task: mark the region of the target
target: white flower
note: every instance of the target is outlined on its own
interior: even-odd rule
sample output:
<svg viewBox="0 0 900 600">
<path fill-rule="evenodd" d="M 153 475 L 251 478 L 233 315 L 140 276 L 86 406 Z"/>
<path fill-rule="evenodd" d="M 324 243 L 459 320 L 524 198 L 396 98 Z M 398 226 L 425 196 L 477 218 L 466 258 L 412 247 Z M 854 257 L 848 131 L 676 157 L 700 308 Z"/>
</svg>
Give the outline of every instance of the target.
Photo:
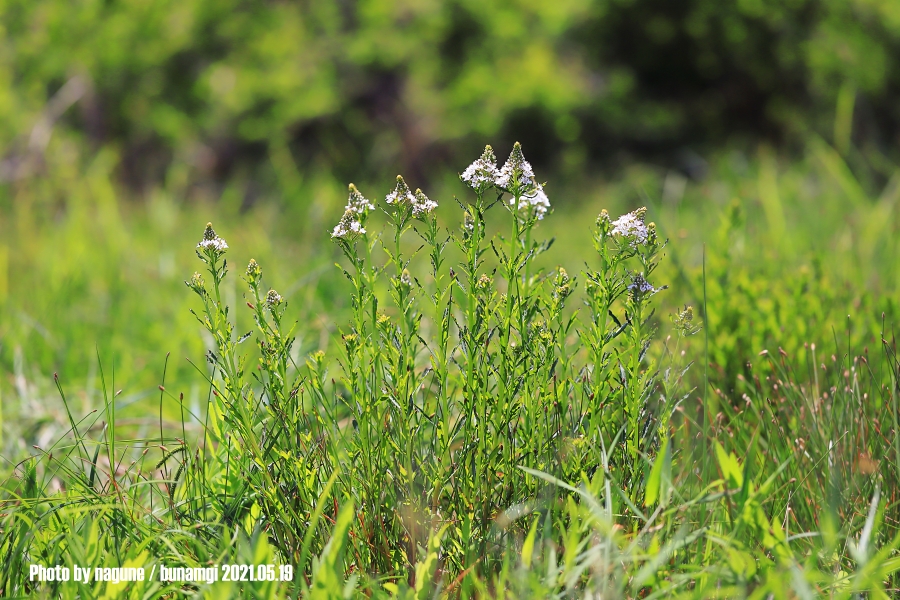
<svg viewBox="0 0 900 600">
<path fill-rule="evenodd" d="M 519 190 L 530 188 L 535 185 L 533 168 L 525 158 L 522 152 L 520 143 L 516 142 L 508 159 L 499 172 L 495 182 L 496 185 L 509 191 L 514 187 Z"/>
<path fill-rule="evenodd" d="M 203 249 L 207 249 L 211 248 L 220 252 L 227 250 L 228 246 L 224 239 L 218 237 L 212 240 L 203 240 L 199 243 L 197 247 Z"/>
<path fill-rule="evenodd" d="M 539 184 L 535 184 L 530 192 L 520 197 L 517 208 L 515 198 L 510 198 L 509 202 L 511 207 L 515 207 L 520 210 L 532 209 L 535 217 L 540 221 L 546 214 L 550 207 L 549 199 L 543 190 L 543 187 Z"/>
<path fill-rule="evenodd" d="M 203 239 L 198 243 L 197 248 L 204 250 L 211 249 L 218 253 L 224 252 L 228 247 L 228 246 L 224 239 L 219 237 L 214 230 L 210 222 L 208 223 L 204 232 Z"/>
<path fill-rule="evenodd" d="M 356 217 L 354 211 L 348 208 L 345 212 L 338 224 L 334 227 L 331 238 L 351 239 L 359 235 L 366 233 L 366 231 Z"/>
<path fill-rule="evenodd" d="M 611 235 L 621 237 L 627 240 L 632 244 L 646 244 L 648 239 L 648 229 L 644 222 L 644 216 L 646 213 L 646 208 L 640 208 L 620 217 L 611 223 L 612 226 Z"/>
<path fill-rule="evenodd" d="M 438 205 L 436 202 L 430 199 L 419 189 L 417 189 L 414 195 L 414 199 L 412 206 L 413 215 L 418 217 L 429 213 L 436 209 Z"/>
<path fill-rule="evenodd" d="M 496 180 L 499 176 L 499 172 L 496 166 L 496 158 L 490 145 L 487 145 L 481 157 L 470 164 L 460 176 L 464 182 L 476 191 L 481 192 L 494 185 Z"/>
<path fill-rule="evenodd" d="M 416 198 L 400 175 L 398 175 L 395 189 L 386 196 L 385 199 L 386 203 L 393 205 L 396 204 L 398 207 L 404 204 L 411 206 L 415 206 L 416 202 Z"/>
<path fill-rule="evenodd" d="M 355 185 L 351 183 L 349 186 L 349 195 L 348 202 L 345 209 L 360 214 L 367 212 L 369 210 L 374 210 L 375 206 L 359 192 Z"/>
<path fill-rule="evenodd" d="M 542 219 L 548 211 L 550 207 L 550 203 L 548 198 L 540 184 L 535 184 L 535 186 L 531 193 L 523 196 L 520 202 L 520 208 L 522 208 L 521 201 L 527 202 L 531 207 L 538 220 Z"/>
</svg>

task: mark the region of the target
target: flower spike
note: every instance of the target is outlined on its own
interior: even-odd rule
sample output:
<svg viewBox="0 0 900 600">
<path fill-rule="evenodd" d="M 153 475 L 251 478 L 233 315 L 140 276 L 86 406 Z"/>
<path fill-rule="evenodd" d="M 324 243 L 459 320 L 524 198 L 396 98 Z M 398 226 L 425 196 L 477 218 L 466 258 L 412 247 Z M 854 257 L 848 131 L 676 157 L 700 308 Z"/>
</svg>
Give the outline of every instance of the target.
<svg viewBox="0 0 900 600">
<path fill-rule="evenodd" d="M 414 194 L 415 201 L 412 205 L 413 215 L 419 217 L 433 212 L 438 206 L 437 202 L 430 199 L 419 189 L 417 189 Z"/>
<path fill-rule="evenodd" d="M 369 210 L 374 210 L 375 206 L 366 198 L 362 195 L 353 183 L 349 183 L 349 195 L 348 202 L 346 206 L 346 210 L 350 210 L 355 213 L 360 214 L 364 214 Z"/>
<path fill-rule="evenodd" d="M 487 144 L 481 157 L 470 164 L 460 176 L 461 180 L 478 193 L 482 193 L 489 188 L 495 185 L 495 182 L 499 175 L 499 171 L 496 165 L 496 157 L 491 146 Z"/>
<path fill-rule="evenodd" d="M 398 175 L 396 181 L 396 186 L 394 190 L 388 194 L 385 198 L 386 203 L 392 205 L 399 207 L 406 205 L 415 207 L 416 201 L 415 197 L 401 175 Z"/>
<path fill-rule="evenodd" d="M 366 232 L 356 215 L 351 209 L 347 209 L 339 222 L 334 229 L 331 237 L 346 240 L 351 240 L 359 235 L 367 233 Z"/>
<path fill-rule="evenodd" d="M 202 240 L 198 243 L 197 248 L 203 250 L 211 250 L 218 255 L 224 253 L 228 246 L 224 239 L 218 236 L 213 228 L 211 223 L 207 223 Z"/>
<path fill-rule="evenodd" d="M 516 142 L 507 161 L 500 170 L 495 182 L 497 186 L 502 188 L 514 194 L 519 191 L 524 191 L 528 190 L 535 185 L 533 168 L 525 158 L 520 143 Z"/>
</svg>

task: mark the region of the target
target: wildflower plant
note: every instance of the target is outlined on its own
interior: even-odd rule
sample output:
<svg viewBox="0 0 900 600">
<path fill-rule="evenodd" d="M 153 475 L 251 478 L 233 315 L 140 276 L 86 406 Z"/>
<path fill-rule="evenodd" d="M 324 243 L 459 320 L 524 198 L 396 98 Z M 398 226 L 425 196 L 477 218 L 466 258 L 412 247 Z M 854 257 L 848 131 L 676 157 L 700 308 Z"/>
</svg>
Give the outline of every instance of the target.
<svg viewBox="0 0 900 600">
<path fill-rule="evenodd" d="M 344 256 L 342 271 L 350 283 L 352 318 L 340 328 L 337 361 L 318 351 L 300 365 L 294 363 L 294 329 L 286 319 L 291 305 L 280 293 L 263 285 L 263 268 L 251 259 L 243 276 L 257 332 L 258 364 L 251 377 L 237 346 L 252 334 L 238 337 L 220 295 L 227 246 L 209 226 L 198 251 L 213 282 L 209 287 L 198 274 L 187 283 L 204 304 L 199 318 L 216 342 L 208 357 L 214 367 L 212 416 L 221 415 L 219 450 L 227 467 L 236 452 L 246 457 L 239 474 L 221 474 L 222 496 L 233 498 L 229 510 L 236 519 L 261 514 L 279 551 L 300 561 L 308 545 L 292 525 L 310 518 L 329 477 L 341 502 L 357 511 L 348 537 L 354 567 L 373 577 L 405 573 L 411 587 L 435 543 L 441 548 L 441 571 L 462 574 L 478 562 L 488 573 L 497 567 L 511 536 L 524 534 L 524 526 L 504 516 L 512 506 L 535 506 L 559 493 L 532 470 L 565 480 L 601 477 L 612 468 L 623 474 L 632 507 L 639 503 L 648 461 L 666 435 L 666 419 L 652 395 L 660 386 L 647 354 L 655 329 L 651 304 L 662 287 L 651 283 L 663 246 L 641 208 L 614 221 L 603 211 L 593 232 L 596 256 L 577 277 L 562 267 L 545 272 L 534 263 L 553 243 L 537 239 L 538 225 L 550 212 L 550 201 L 518 142 L 500 168 L 490 147 L 459 176 L 474 196 L 459 202 L 461 221 L 444 229 L 437 220 L 438 203 L 399 176 L 379 207 L 350 184 L 347 206 L 330 235 Z M 508 235 L 487 236 L 487 218 L 507 221 Z M 585 311 L 572 298 L 583 279 Z M 420 269 L 419 253 L 428 258 L 429 270 Z M 336 363 L 341 377 L 328 376 Z"/>
<path fill-rule="evenodd" d="M 211 463 L 202 462 L 204 479 L 212 491 L 216 507 L 229 523 L 240 523 L 253 514 L 266 514 L 271 539 L 284 555 L 297 562 L 302 556 L 303 536 L 293 524 L 308 518 L 316 499 L 311 496 L 318 488 L 320 462 L 313 451 L 318 421 L 304 409 L 300 388 L 303 377 L 291 354 L 294 343 L 294 326 L 283 322 L 288 305 L 281 293 L 263 286 L 263 270 L 255 260 L 250 260 L 242 277 L 246 285 L 247 307 L 251 310 L 257 331 L 258 365 L 248 373 L 248 355 L 239 351 L 239 346 L 252 336 L 252 331 L 239 336 L 235 332 L 235 320 L 222 300 L 222 284 L 227 273 L 226 244 L 208 223 L 197 252 L 211 279 L 209 287 L 199 273 L 185 283 L 201 298 L 203 309 L 194 315 L 212 337 L 213 343 L 206 357 L 213 370 L 207 376 L 212 390 L 205 425 L 207 446 L 213 447 L 216 460 Z"/>
<path fill-rule="evenodd" d="M 333 236 L 352 268 L 344 271 L 353 286 L 354 319 L 350 331 L 342 333 L 342 389 L 326 412 L 332 415 L 336 455 L 347 455 L 341 480 L 360 508 L 361 535 L 369 543 L 392 548 L 388 554 L 371 556 L 373 572 L 409 571 L 432 533 L 440 529 L 450 551 L 445 561 L 461 572 L 496 545 L 507 535 L 489 525 L 507 507 L 535 496 L 543 486 L 519 467 L 538 468 L 567 478 L 597 467 L 601 445 L 612 444 L 615 456 L 638 483 L 645 455 L 654 451 L 656 428 L 648 435 L 647 420 L 656 418 L 649 398 L 657 382 L 646 356 L 653 330 L 649 306 L 659 289 L 648 282 L 663 246 L 641 210 L 620 218 L 621 228 L 601 216 L 595 238 L 600 267 L 587 271 L 590 323 L 582 327 L 576 311 L 567 306 L 578 282 L 562 267 L 547 274 L 534 266 L 536 257 L 550 248 L 552 241 L 534 241 L 535 227 L 550 212 L 550 202 L 518 142 L 500 169 L 490 146 L 459 176 L 475 196 L 462 204 L 461 225 L 442 230 L 433 211 L 438 205 L 399 176 L 384 199 L 387 228 L 372 239 L 367 232 Z M 509 235 L 487 238 L 486 214 L 508 215 Z M 430 274 L 413 275 L 412 260 L 419 251 L 429 254 Z M 449 267 L 445 247 L 452 241 L 462 260 Z M 409 253 L 407 235 L 414 228 L 424 245 Z M 324 385 L 316 393 L 324 400 L 329 394 Z M 344 231 L 349 210 L 338 225 Z M 379 245 L 385 260 L 376 259 Z"/>
<path fill-rule="evenodd" d="M 336 313 L 333 343 L 307 342 L 295 297 L 251 258 L 238 276 L 244 293 L 239 312 L 224 301 L 233 295 L 227 267 L 239 251 L 208 224 L 195 248 L 203 267 L 187 279 L 208 351 L 198 370 L 210 385 L 206 410 L 195 412 L 161 380 L 158 435 L 116 420 L 118 391 L 99 368 L 103 408 L 80 417 L 54 376 L 65 410 L 29 435 L 36 443 L 0 484 L 0 597 L 402 597 L 741 597 L 888 596 L 899 580 L 897 421 L 900 362 L 888 322 L 880 325 L 881 354 L 807 345 L 805 369 L 791 348 L 724 356 L 743 363 L 738 371 L 710 356 L 718 383 L 694 395 L 689 356 L 680 346 L 701 327 L 691 306 L 671 315 L 672 334 L 659 345 L 654 311 L 665 288 L 656 271 L 666 247 L 645 209 L 598 217 L 584 264 L 541 268 L 536 257 L 553 249 L 540 235 L 551 202 L 519 145 L 500 168 L 490 147 L 459 176 L 468 189 L 456 205 L 436 202 L 400 178 L 372 202 L 351 185 L 345 212 L 331 232 L 350 301 L 350 313 Z M 217 582 L 37 582 L 28 576 L 29 564 L 221 566 L 226 563 L 284 566 L 282 581 Z M 713 260 L 709 288 L 721 300 L 707 313 L 705 278 L 703 314 L 721 318 L 717 346 L 747 319 L 722 297 L 733 263 Z M 745 303 L 760 299 L 768 287 L 742 277 L 734 285 Z M 717 243 L 740 234 L 734 210 Z M 181 425 L 163 419 L 164 400 L 181 413 Z M 60 439 L 48 446 L 45 427 L 56 427 Z"/>
</svg>

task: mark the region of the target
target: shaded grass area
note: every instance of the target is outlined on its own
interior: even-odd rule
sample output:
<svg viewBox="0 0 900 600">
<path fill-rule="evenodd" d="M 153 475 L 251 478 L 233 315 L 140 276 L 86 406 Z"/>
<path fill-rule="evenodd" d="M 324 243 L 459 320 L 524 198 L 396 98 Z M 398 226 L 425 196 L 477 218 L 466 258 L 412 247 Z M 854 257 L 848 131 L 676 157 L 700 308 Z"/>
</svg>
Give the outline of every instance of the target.
<svg viewBox="0 0 900 600">
<path fill-rule="evenodd" d="M 466 385 L 484 385 L 489 397 L 503 397 L 504 368 L 548 395 L 555 379 L 571 382 L 562 395 L 582 399 L 605 386 L 624 393 L 625 410 L 596 413 L 596 430 L 550 426 L 501 435 L 501 419 L 484 430 L 460 408 L 448 409 L 447 428 L 466 427 L 467 436 L 447 435 L 447 472 L 481 474 L 448 481 L 456 507 L 426 514 L 408 496 L 440 429 L 401 407 L 389 408 L 374 421 L 407 420 L 368 441 L 376 463 L 362 469 L 347 434 L 361 423 L 351 400 L 380 397 L 379 386 L 368 388 L 365 353 L 384 353 L 384 385 L 396 388 L 412 351 L 412 320 L 396 341 L 364 326 L 368 314 L 353 304 L 352 285 L 332 263 L 342 259 L 326 237 L 343 204 L 343 188 L 329 182 L 317 183 L 308 206 L 259 205 L 241 213 L 236 204 L 178 205 L 175 190 L 161 190 L 142 204 L 119 204 L 100 161 L 85 175 L 85 185 L 54 205 L 36 184 L 8 191 L 8 266 L 3 318 L 4 400 L 4 450 L 11 477 L 6 482 L 3 584 L 7 593 L 32 591 L 19 574 L 25 555 L 50 563 L 76 555 L 99 564 L 202 564 L 251 555 L 294 565 L 311 594 L 342 595 L 346 581 L 370 593 L 429 597 L 437 593 L 519 597 L 575 594 L 586 589 L 617 595 L 756 596 L 892 590 L 897 566 L 897 358 L 891 325 L 897 313 L 897 179 L 874 195 L 855 182 L 838 153 L 813 142 L 805 160 L 783 167 L 765 149 L 752 159 L 723 155 L 706 181 L 697 185 L 670 173 L 636 168 L 620 181 L 547 190 L 558 210 L 534 228 L 535 238 L 556 238 L 550 248 L 529 259 L 535 274 L 566 266 L 578 291 L 567 313 L 594 324 L 585 275 L 598 271 L 591 226 L 602 206 L 617 214 L 645 204 L 668 244 L 653 281 L 670 287 L 654 297 L 658 312 L 646 325 L 660 328 L 645 357 L 633 357 L 642 334 L 615 347 L 608 380 L 597 379 L 604 358 L 587 359 L 585 372 L 554 363 L 549 378 L 508 357 L 509 341 L 525 342 L 527 326 L 501 337 L 503 316 L 515 313 L 502 254 L 486 254 L 484 270 L 497 280 L 497 331 L 482 375 L 466 369 L 466 325 L 459 325 L 461 381 L 435 397 L 464 403 Z M 191 251 L 211 210 L 219 233 L 228 240 L 232 274 L 222 280 L 210 322 L 228 304 L 235 337 L 256 328 L 274 355 L 248 349 L 246 383 L 234 386 L 237 371 L 218 362 L 231 352 L 215 337 L 225 320 L 204 329 L 188 311 L 199 306 L 182 284 L 198 266 Z M 236 278 L 252 255 L 288 304 L 274 330 L 254 293 Z M 403 320 L 405 291 L 386 275 L 371 288 L 389 318 Z M 449 179 L 429 196 L 440 201 L 439 222 L 457 232 L 463 212 L 449 197 L 466 192 Z M 556 358 L 590 352 L 590 335 L 566 330 L 562 322 L 551 328 Z M 666 316 L 677 312 L 692 303 L 705 333 L 679 339 Z M 502 454 L 539 430 L 549 459 L 536 462 Z M 234 595 L 280 597 L 283 587 L 234 586 Z M 485 218 L 487 239 L 506 231 L 500 206 Z M 424 251 L 405 267 L 425 284 L 429 266 Z M 478 439 L 471 468 L 452 465 L 470 439 Z M 373 244 L 374 261 L 399 279 L 403 272 Z M 53 396 L 51 370 L 61 373 L 68 405 Z M 131 595 L 175 593 L 175 588 L 131 586 Z M 447 266 L 465 262 L 465 247 L 446 248 Z M 646 424 L 635 447 L 629 405 Z M 618 364 L 647 385 L 636 390 L 618 376 Z M 440 317 L 423 321 L 421 335 L 432 342 Z M 408 256 L 421 244 L 410 231 L 401 249 Z M 364 352 L 347 337 L 354 334 L 374 341 Z M 668 414 L 657 396 L 684 401 Z M 553 304 L 534 287 L 538 313 Z M 375 213 L 370 230 L 381 231 L 385 218 Z M 565 419 L 583 414 L 564 401 Z M 210 348 L 217 356 L 209 368 L 201 362 Z M 60 194 L 66 181 L 41 183 Z M 702 367 L 707 334 L 709 370 Z M 27 453 L 39 457 L 10 467 Z M 164 379 L 165 350 L 173 352 Z"/>
</svg>

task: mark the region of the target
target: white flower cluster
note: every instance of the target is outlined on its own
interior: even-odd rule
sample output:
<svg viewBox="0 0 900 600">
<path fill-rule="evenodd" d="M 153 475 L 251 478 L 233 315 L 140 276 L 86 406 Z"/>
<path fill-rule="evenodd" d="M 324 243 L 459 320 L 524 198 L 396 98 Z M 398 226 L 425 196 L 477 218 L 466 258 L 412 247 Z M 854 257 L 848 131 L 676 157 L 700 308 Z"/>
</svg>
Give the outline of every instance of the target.
<svg viewBox="0 0 900 600">
<path fill-rule="evenodd" d="M 414 195 L 414 200 L 412 207 L 413 215 L 418 217 L 430 213 L 437 208 L 438 203 L 430 199 L 419 189 L 417 189 Z"/>
<path fill-rule="evenodd" d="M 224 252 L 228 247 L 228 246 L 225 240 L 217 235 L 210 222 L 206 226 L 202 240 L 198 243 L 197 248 L 203 250 L 211 249 L 218 253 Z"/>
<path fill-rule="evenodd" d="M 519 210 L 530 206 L 534 212 L 535 216 L 540 220 L 546 215 L 550 207 L 549 199 L 545 193 L 541 184 L 535 184 L 534 188 L 531 193 L 522 196 L 519 205 Z"/>
<path fill-rule="evenodd" d="M 347 209 L 339 222 L 332 231 L 332 238 L 349 239 L 367 232 L 351 209 Z"/>
<path fill-rule="evenodd" d="M 333 229 L 331 237 L 341 239 L 351 239 L 366 233 L 363 221 L 369 210 L 374 210 L 375 206 L 359 192 L 355 185 L 349 184 L 350 195 L 344 213 L 338 224 Z M 428 214 L 435 210 L 439 204 L 429 198 L 418 188 L 414 194 L 405 182 L 402 177 L 398 175 L 395 189 L 385 197 L 386 204 L 411 209 L 413 216 L 418 217 Z"/>
<path fill-rule="evenodd" d="M 369 210 L 373 210 L 375 206 L 359 192 L 355 185 L 351 183 L 349 186 L 349 197 L 344 214 L 339 222 L 335 227 L 332 233 L 332 238 L 348 239 L 367 232 L 362 225 L 360 217 L 365 215 Z"/>
<path fill-rule="evenodd" d="M 520 144 L 516 142 L 508 159 L 499 170 L 496 166 L 496 159 L 491 146 L 486 146 L 483 155 L 467 167 L 460 177 L 465 183 L 481 194 L 488 188 L 494 186 L 510 193 L 514 196 L 509 202 L 511 206 L 521 210 L 531 208 L 537 219 L 542 219 L 550 209 L 550 202 L 541 184 L 536 181 L 532 166 L 524 157 Z"/>
<path fill-rule="evenodd" d="M 516 142 L 508 159 L 501 168 L 495 182 L 498 187 L 506 189 L 516 186 L 521 189 L 536 185 L 533 169 L 529 162 L 525 159 L 520 144 Z"/>
<path fill-rule="evenodd" d="M 398 175 L 395 189 L 393 191 L 386 195 L 385 200 L 387 204 L 400 206 L 404 204 L 415 206 L 416 202 L 416 198 L 408 186 L 400 175 Z"/>
<path fill-rule="evenodd" d="M 227 250 L 228 246 L 224 239 L 218 237 L 211 240 L 203 240 L 199 243 L 197 247 L 203 249 L 213 249 L 220 252 Z"/>
<path fill-rule="evenodd" d="M 611 235 L 620 237 L 628 241 L 633 244 L 646 244 L 648 240 L 649 231 L 644 222 L 644 216 L 646 213 L 646 208 L 640 208 L 620 217 L 611 223 L 612 228 Z"/>
<path fill-rule="evenodd" d="M 355 185 L 351 183 L 349 186 L 349 195 L 348 202 L 345 209 L 361 215 L 369 210 L 374 210 L 375 206 L 359 192 Z"/>
<path fill-rule="evenodd" d="M 402 177 L 398 174 L 395 189 L 386 196 L 385 200 L 387 204 L 401 207 L 405 205 L 411 208 L 413 216 L 418 217 L 428 214 L 435 210 L 439 204 L 429 198 L 419 189 L 413 193 Z"/>
<path fill-rule="evenodd" d="M 481 157 L 469 165 L 460 176 L 465 183 L 477 191 L 483 192 L 486 189 L 495 185 L 500 173 L 496 166 L 496 158 L 491 146 L 487 145 Z"/>
</svg>

